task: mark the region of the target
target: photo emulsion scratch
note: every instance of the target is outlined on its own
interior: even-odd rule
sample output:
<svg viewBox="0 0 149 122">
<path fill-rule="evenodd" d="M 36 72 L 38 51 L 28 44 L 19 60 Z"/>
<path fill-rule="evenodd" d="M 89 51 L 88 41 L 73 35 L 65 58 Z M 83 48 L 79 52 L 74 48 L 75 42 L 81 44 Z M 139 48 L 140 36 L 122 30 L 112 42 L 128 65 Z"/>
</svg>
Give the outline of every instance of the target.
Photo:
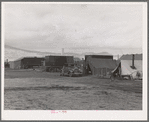
<svg viewBox="0 0 149 122">
<path fill-rule="evenodd" d="M 133 4 L 113 4 L 108 3 L 104 4 L 94 3 L 96 4 L 84 3 L 44 3 L 40 2 L 24 3 L 16 3 L 18 2 L 10 3 L 3 3 L 3 14 L 4 26 L 3 30 L 4 57 L 4 111 L 9 110 L 48 110 L 49 114 L 53 114 L 66 116 L 70 111 L 78 110 L 84 112 L 92 110 L 97 113 L 100 111 L 110 110 L 141 111 L 143 110 L 143 76 L 145 72 L 143 72 L 143 3 Z"/>
</svg>

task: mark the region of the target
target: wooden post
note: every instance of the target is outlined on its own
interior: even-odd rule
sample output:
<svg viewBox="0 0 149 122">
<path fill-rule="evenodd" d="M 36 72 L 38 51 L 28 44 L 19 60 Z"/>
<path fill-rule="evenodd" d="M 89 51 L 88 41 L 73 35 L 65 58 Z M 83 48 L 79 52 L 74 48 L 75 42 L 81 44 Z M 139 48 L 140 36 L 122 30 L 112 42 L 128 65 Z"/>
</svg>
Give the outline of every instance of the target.
<svg viewBox="0 0 149 122">
<path fill-rule="evenodd" d="M 97 70 L 97 75 L 99 79 L 99 67 Z"/>
</svg>

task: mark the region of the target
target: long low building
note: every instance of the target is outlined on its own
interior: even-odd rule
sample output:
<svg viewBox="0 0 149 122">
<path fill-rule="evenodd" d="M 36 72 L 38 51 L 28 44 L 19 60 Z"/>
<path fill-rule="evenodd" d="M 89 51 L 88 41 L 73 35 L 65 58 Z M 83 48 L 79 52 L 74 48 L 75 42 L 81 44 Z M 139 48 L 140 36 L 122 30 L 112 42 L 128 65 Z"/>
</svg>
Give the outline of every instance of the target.
<svg viewBox="0 0 149 122">
<path fill-rule="evenodd" d="M 49 56 L 45 56 L 45 64 L 44 65 L 46 69 L 46 71 L 51 72 L 60 71 L 64 65 L 74 64 L 74 61 L 73 56 L 57 56 L 51 55 Z"/>
<path fill-rule="evenodd" d="M 38 57 L 22 57 L 24 58 L 20 58 L 14 61 L 11 61 L 9 62 L 11 70 L 12 69 L 19 69 L 30 68 L 34 66 L 41 66 L 42 64 L 42 60 L 43 62 L 44 58 Z"/>
</svg>

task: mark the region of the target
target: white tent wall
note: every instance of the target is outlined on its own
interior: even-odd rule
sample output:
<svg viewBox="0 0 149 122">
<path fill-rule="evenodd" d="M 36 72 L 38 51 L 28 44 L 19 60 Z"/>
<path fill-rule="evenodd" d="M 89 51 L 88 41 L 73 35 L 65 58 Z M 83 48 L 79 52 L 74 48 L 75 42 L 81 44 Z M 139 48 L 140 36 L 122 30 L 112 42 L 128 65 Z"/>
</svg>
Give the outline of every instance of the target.
<svg viewBox="0 0 149 122">
<path fill-rule="evenodd" d="M 134 65 L 136 69 L 133 69 L 129 66 L 132 66 L 132 60 L 121 60 L 121 75 L 129 75 L 133 73 L 134 72 L 138 71 L 142 72 L 142 60 L 134 60 Z"/>
</svg>

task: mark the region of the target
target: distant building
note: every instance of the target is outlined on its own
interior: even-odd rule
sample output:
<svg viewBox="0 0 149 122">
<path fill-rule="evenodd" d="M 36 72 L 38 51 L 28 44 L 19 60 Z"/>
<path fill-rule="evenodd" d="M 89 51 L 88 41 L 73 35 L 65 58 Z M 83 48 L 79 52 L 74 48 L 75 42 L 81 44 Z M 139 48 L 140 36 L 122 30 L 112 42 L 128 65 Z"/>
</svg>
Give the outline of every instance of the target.
<svg viewBox="0 0 149 122">
<path fill-rule="evenodd" d="M 81 59 L 77 57 L 74 57 L 74 61 L 76 62 L 77 61 L 81 61 Z"/>
<path fill-rule="evenodd" d="M 53 56 L 49 55 L 51 56 L 45 56 L 45 63 L 46 71 L 51 72 L 56 71 L 56 72 L 61 70 L 64 65 L 69 65 L 74 64 L 74 61 L 73 56 L 57 56 L 51 55 Z"/>
<path fill-rule="evenodd" d="M 14 61 L 11 61 L 9 62 L 11 70 L 12 69 L 19 69 L 32 68 L 34 66 L 41 66 L 42 64 L 42 60 L 43 62 L 44 58 L 34 57 L 22 57 L 24 58 L 20 58 Z"/>
<path fill-rule="evenodd" d="M 53 56 L 49 55 L 51 56 L 45 56 L 45 66 L 64 66 L 66 64 L 70 64 L 74 63 L 73 56 L 57 56 L 51 55 Z"/>
</svg>

